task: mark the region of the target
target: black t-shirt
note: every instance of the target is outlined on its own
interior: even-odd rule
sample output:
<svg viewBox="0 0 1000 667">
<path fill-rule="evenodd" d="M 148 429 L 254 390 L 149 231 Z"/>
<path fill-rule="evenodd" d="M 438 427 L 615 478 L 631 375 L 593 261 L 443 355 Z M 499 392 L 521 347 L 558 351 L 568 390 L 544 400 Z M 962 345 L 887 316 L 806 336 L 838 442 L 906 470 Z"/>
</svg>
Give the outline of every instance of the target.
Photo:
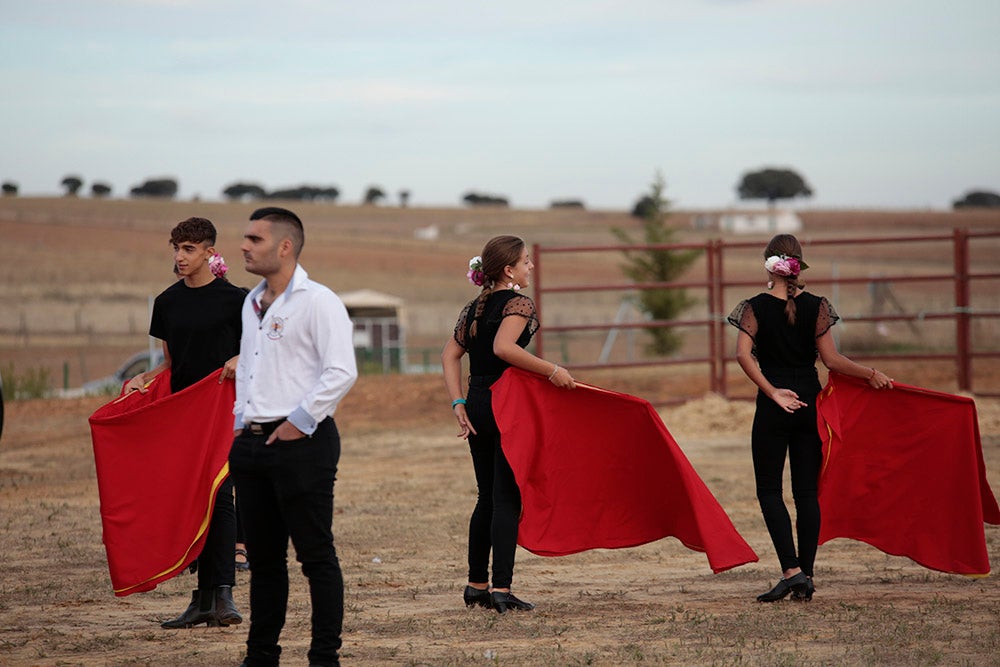
<svg viewBox="0 0 1000 667">
<path fill-rule="evenodd" d="M 241 313 L 247 291 L 219 278 L 200 288 L 189 288 L 182 279 L 170 286 L 155 299 L 149 334 L 166 342 L 171 359 L 171 391 L 176 392 L 197 382 L 222 367 L 227 360 L 239 353 L 242 326 Z"/>
<path fill-rule="evenodd" d="M 814 367 L 817 356 L 816 340 L 834 325 L 840 318 L 826 298 L 803 292 L 794 298 L 796 306 L 795 324 L 789 324 L 785 313 L 786 301 L 769 293 L 762 293 L 739 303 L 728 317 L 729 322 L 751 336 L 754 342 L 753 353 L 762 369 L 797 369 Z"/>
<path fill-rule="evenodd" d="M 466 305 L 460 315 L 454 331 L 454 338 L 459 345 L 468 351 L 470 362 L 470 376 L 492 376 L 501 374 L 511 365 L 493 353 L 493 344 L 501 323 L 508 316 L 515 315 L 526 317 L 528 321 L 516 342 L 522 348 L 526 347 L 539 326 L 533 301 L 528 297 L 511 290 L 501 290 L 486 296 L 484 307 L 479 317 L 475 318 L 475 300 Z M 478 321 L 476 335 L 471 337 L 469 330 L 474 319 Z"/>
</svg>

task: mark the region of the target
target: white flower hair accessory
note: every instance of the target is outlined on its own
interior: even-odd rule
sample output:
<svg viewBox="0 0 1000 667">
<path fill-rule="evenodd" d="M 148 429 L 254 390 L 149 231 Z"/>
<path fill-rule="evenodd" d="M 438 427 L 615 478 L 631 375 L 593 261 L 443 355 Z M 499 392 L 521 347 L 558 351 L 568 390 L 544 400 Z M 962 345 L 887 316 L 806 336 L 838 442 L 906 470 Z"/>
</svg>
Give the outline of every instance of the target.
<svg viewBox="0 0 1000 667">
<path fill-rule="evenodd" d="M 229 269 L 224 259 L 221 254 L 215 253 L 209 260 L 209 267 L 212 274 L 218 278 L 224 278 Z"/>
<path fill-rule="evenodd" d="M 769 272 L 781 276 L 788 276 L 797 277 L 803 268 L 809 268 L 806 264 L 797 258 L 784 255 L 775 255 L 767 258 L 764 264 L 765 269 Z"/>
</svg>

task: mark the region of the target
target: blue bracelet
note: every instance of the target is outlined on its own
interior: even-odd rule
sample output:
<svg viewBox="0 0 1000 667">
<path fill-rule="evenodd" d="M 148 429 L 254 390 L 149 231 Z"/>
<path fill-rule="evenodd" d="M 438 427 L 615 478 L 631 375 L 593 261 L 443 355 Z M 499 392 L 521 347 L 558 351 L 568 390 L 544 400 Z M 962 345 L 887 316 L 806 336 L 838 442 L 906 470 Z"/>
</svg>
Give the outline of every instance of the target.
<svg viewBox="0 0 1000 667">
<path fill-rule="evenodd" d="M 452 401 L 452 402 L 451 406 L 453 410 L 455 406 L 461 404 L 461 405 L 465 405 L 467 403 L 466 399 L 460 398 Z"/>
</svg>

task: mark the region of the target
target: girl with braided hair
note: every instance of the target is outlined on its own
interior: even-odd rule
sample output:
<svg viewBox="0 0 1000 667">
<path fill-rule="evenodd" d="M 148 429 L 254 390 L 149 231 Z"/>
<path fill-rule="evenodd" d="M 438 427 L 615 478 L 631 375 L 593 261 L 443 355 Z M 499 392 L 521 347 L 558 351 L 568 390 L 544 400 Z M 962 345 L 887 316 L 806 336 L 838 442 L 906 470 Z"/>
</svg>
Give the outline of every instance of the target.
<svg viewBox="0 0 1000 667">
<path fill-rule="evenodd" d="M 533 264 L 524 241 L 516 236 L 497 236 L 487 242 L 480 255 L 470 261 L 467 277 L 474 285 L 483 287 L 480 294 L 463 308 L 454 330 L 442 353 L 444 378 L 459 429 L 458 437 L 468 439 L 478 490 L 477 503 L 470 520 L 468 552 L 469 575 L 463 598 L 468 607 L 480 606 L 504 613 L 510 609 L 524 611 L 533 609 L 534 605 L 516 598 L 511 591 L 521 498 L 514 475 L 501 447 L 500 435 L 492 409 L 491 386 L 507 368 L 513 366 L 542 375 L 559 388 L 573 389 L 576 383 L 566 369 L 538 357 L 524 349 L 539 326 L 533 301 L 518 291 L 529 285 Z M 470 377 L 467 398 L 462 395 L 462 358 L 467 352 L 469 356 Z M 492 583 L 490 587 L 489 564 L 492 551 Z"/>
<path fill-rule="evenodd" d="M 802 249 L 796 237 L 784 233 L 771 239 L 764 252 L 768 291 L 739 303 L 727 320 L 740 329 L 737 341 L 737 362 L 758 388 L 751 440 L 757 497 L 782 569 L 782 577 L 773 589 L 756 597 L 759 602 L 775 602 L 792 593 L 792 600 L 810 601 L 815 590 L 812 577 L 820 530 L 820 511 L 817 493 L 818 479 L 822 460 L 821 441 L 817 426 L 816 399 L 821 390 L 815 364 L 818 356 L 829 370 L 866 380 L 874 388 L 891 388 L 892 380 L 879 370 L 859 365 L 838 352 L 830 329 L 840 318 L 826 298 L 806 292 L 799 273 L 809 266 L 802 260 Z M 790 462 L 792 489 L 795 507 L 798 548 L 796 552 L 790 517 L 782 496 L 782 480 L 786 451 Z"/>
</svg>

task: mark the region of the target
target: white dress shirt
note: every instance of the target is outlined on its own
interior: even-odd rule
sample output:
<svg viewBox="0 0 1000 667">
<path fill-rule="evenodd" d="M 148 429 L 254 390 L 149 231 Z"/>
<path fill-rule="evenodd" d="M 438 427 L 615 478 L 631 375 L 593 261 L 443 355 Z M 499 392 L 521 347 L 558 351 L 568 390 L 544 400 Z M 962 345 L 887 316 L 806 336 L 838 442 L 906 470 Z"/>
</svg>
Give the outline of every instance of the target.
<svg viewBox="0 0 1000 667">
<path fill-rule="evenodd" d="M 353 338 L 353 326 L 345 307 L 337 295 L 325 286 L 310 280 L 301 265 L 297 265 L 291 281 L 260 318 L 260 299 L 267 284 L 263 279 L 247 296 L 242 309 L 243 330 L 236 376 L 235 430 L 251 422 L 271 422 L 285 418 L 303 433 L 310 435 L 325 417 L 332 416 L 338 404 L 355 382 L 357 375 Z"/>
</svg>

